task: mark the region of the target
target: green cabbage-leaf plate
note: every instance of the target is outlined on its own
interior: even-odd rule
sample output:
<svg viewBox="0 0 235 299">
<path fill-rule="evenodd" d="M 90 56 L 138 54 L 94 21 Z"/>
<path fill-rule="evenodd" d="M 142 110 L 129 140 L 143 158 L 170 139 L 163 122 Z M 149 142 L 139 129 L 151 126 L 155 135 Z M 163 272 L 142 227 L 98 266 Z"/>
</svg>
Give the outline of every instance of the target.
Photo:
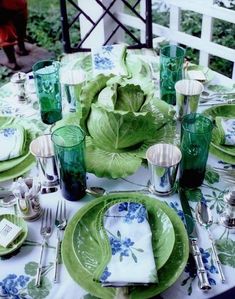
<svg viewBox="0 0 235 299">
<path fill-rule="evenodd" d="M 220 142 L 219 131 L 217 127 L 215 126 L 213 130 L 212 137 L 211 145 L 210 148 L 210 152 L 216 156 L 223 161 L 227 163 L 235 164 L 235 146 L 223 145 L 222 145 L 218 142 Z M 205 114 L 214 120 L 218 116 L 231 118 L 235 118 L 235 105 L 227 104 L 223 105 L 220 105 L 209 108 L 203 112 Z"/>
<path fill-rule="evenodd" d="M 156 259 L 156 264 L 158 270 L 165 264 L 169 257 L 173 249 L 175 238 L 174 229 L 172 224 L 168 216 L 159 208 L 155 208 L 147 212 L 151 223 L 151 228 L 153 235 L 154 251 L 154 255 Z M 88 236 L 95 235 L 97 232 L 95 225 L 92 224 L 93 221 L 97 221 L 95 216 L 100 206 L 96 204 L 95 208 L 89 210 L 80 220 L 77 224 L 74 230 L 73 237 L 73 246 L 76 255 L 79 261 L 83 261 L 86 266 L 87 255 L 85 258 L 84 255 L 84 250 L 88 256 L 89 252 L 89 249 L 92 251 L 91 258 L 94 256 L 94 247 L 87 246 L 86 240 L 89 239 Z M 85 226 L 88 229 L 84 229 Z"/>
<path fill-rule="evenodd" d="M 0 217 L 0 221 L 4 219 L 8 220 L 9 221 L 22 228 L 22 231 L 18 237 L 10 244 L 6 248 L 0 245 L 0 256 L 6 255 L 11 253 L 20 247 L 23 243 L 27 236 L 28 232 L 27 224 L 26 223 L 22 218 L 12 214 L 1 214 Z"/>
<path fill-rule="evenodd" d="M 27 121 L 21 118 L 7 117 L 0 117 L 0 128 L 6 127 L 9 125 L 15 125 L 19 124 L 19 125 L 23 126 L 26 131 L 26 135 L 25 148 L 24 154 L 19 157 L 5 161 L 0 162 L 0 182 L 3 181 L 14 178 L 23 174 L 32 168 L 32 167 L 35 163 L 35 158 L 31 155 L 29 150 L 29 146 L 32 140 L 38 135 L 40 131 L 33 121 L 27 120 Z"/>
<path fill-rule="evenodd" d="M 132 200 L 143 203 L 148 210 L 149 220 L 153 233 L 153 248 L 156 259 L 156 264 L 160 267 L 158 273 L 159 283 L 149 286 L 129 287 L 130 299 L 143 299 L 152 297 L 164 291 L 174 283 L 183 271 L 187 262 L 189 251 L 187 234 L 181 220 L 178 216 L 167 204 L 150 197 L 136 193 L 121 193 L 119 194 L 105 196 L 92 201 L 77 212 L 69 224 L 66 229 L 62 246 L 62 258 L 67 269 L 72 278 L 82 287 L 95 296 L 106 299 L 114 298 L 116 289 L 112 288 L 104 288 L 98 283 L 93 281 L 93 273 L 98 263 L 102 253 L 97 242 L 96 221 L 96 216 L 101 209 L 109 203 L 120 201 L 128 201 Z M 169 218 L 175 231 L 173 235 L 171 226 L 169 226 L 170 231 L 168 237 L 176 235 L 173 249 L 168 259 L 169 252 L 161 256 L 161 246 L 165 248 L 167 243 L 171 248 L 173 241 L 163 240 L 164 236 L 160 236 L 164 229 L 161 225 L 165 224 L 169 224 Z M 165 213 L 168 217 L 164 217 Z M 74 246 L 74 250 L 70 249 Z M 158 242 L 157 238 L 161 239 Z M 158 229 L 156 225 L 160 226 Z"/>
<path fill-rule="evenodd" d="M 214 76 L 214 73 L 210 68 L 199 65 L 191 64 L 190 63 L 187 69 L 189 71 L 193 70 L 198 71 L 200 71 L 205 75 L 206 79 L 203 83 L 204 84 L 206 84 L 213 80 Z M 188 78 L 187 73 L 188 72 L 184 72 L 186 73 L 186 78 Z"/>
</svg>

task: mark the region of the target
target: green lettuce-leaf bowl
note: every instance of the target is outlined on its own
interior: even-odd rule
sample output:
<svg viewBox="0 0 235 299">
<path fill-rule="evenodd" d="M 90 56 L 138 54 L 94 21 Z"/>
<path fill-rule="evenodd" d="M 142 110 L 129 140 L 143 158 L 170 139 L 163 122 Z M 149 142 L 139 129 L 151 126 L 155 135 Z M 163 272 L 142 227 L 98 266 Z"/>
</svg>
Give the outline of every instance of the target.
<svg viewBox="0 0 235 299">
<path fill-rule="evenodd" d="M 122 193 L 118 194 L 105 196 L 94 200 L 78 211 L 68 225 L 66 229 L 62 245 L 62 257 L 66 268 L 72 278 L 83 288 L 96 297 L 106 299 L 115 298 L 116 288 L 107 288 L 101 287 L 101 284 L 93 281 L 93 276 L 94 270 L 98 264 L 103 251 L 99 246 L 97 241 L 96 220 L 96 216 L 102 208 L 109 204 L 119 201 L 128 201 L 132 200 L 143 203 L 147 209 L 151 228 L 153 235 L 153 249 L 157 265 L 157 252 L 161 252 L 157 242 L 158 235 L 162 232 L 155 226 L 157 222 L 163 220 L 161 213 L 166 214 L 173 226 L 175 235 L 175 240 L 173 249 L 168 259 L 163 261 L 158 272 L 159 283 L 148 286 L 141 286 L 129 287 L 129 299 L 141 299 L 150 298 L 164 291 L 172 285 L 178 278 L 183 271 L 186 265 L 189 253 L 188 238 L 183 223 L 176 213 L 165 203 L 145 195 L 134 193 Z M 156 219 L 155 211 L 162 211 L 159 215 L 160 218 Z M 166 246 L 167 240 L 163 241 L 162 246 Z"/>
<path fill-rule="evenodd" d="M 25 130 L 25 134 L 24 149 L 22 155 L 16 158 L 5 161 L 0 161 L 0 181 L 5 181 L 14 178 L 23 174 L 31 169 L 36 163 L 35 158 L 31 154 L 29 150 L 29 146 L 31 142 L 41 132 L 35 121 L 24 120 L 23 118 L 7 117 L 2 116 L 0 119 L 0 129 L 11 125 L 17 126 L 18 125 L 22 126 Z"/>
<path fill-rule="evenodd" d="M 235 164 L 235 148 L 234 146 L 224 145 L 220 144 L 220 136 L 219 129 L 215 126 L 214 126 L 212 134 L 212 139 L 210 147 L 210 152 L 217 157 L 223 161 L 227 163 Z M 214 106 L 205 110 L 203 113 L 208 116 L 212 119 L 215 120 L 215 118 L 219 116 L 222 117 L 231 118 L 235 118 L 235 105 L 227 104 L 223 105 Z"/>
</svg>

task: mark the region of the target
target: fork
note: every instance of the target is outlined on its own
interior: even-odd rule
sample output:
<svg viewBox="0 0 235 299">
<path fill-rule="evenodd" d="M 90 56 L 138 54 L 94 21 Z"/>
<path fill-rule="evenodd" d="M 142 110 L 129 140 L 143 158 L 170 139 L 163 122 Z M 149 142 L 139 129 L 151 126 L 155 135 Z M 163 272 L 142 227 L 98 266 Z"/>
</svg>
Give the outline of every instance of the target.
<svg viewBox="0 0 235 299">
<path fill-rule="evenodd" d="M 39 287 L 41 282 L 42 263 L 42 259 L 44 250 L 46 243 L 46 242 L 50 237 L 52 233 L 52 210 L 48 208 L 47 208 L 43 210 L 43 214 L 41 222 L 40 235 L 41 233 L 42 239 L 41 248 L 39 261 L 37 271 L 35 283 L 36 288 L 37 287 Z"/>
<path fill-rule="evenodd" d="M 223 180 L 229 183 L 234 183 L 235 181 L 235 169 L 225 169 L 217 167 L 213 167 L 214 170 L 219 173 Z"/>
<path fill-rule="evenodd" d="M 62 239 L 62 232 L 65 228 L 67 224 L 66 211 L 66 203 L 64 199 L 62 199 L 58 201 L 57 206 L 55 220 L 55 225 L 57 228 L 57 237 L 56 252 L 54 266 L 55 264 L 54 271 L 54 282 L 55 284 L 58 280 L 58 268 L 60 251 L 60 247 Z"/>
</svg>

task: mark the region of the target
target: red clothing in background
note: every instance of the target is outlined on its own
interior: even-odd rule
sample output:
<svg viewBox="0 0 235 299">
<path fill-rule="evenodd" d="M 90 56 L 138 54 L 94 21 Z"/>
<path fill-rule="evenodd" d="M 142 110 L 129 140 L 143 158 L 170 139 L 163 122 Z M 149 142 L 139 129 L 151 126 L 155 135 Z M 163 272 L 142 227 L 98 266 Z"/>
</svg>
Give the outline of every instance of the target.
<svg viewBox="0 0 235 299">
<path fill-rule="evenodd" d="M 26 0 L 0 0 L 0 47 L 4 47 L 16 44 L 17 42 L 17 30 L 16 28 L 21 24 L 27 21 L 27 4 Z"/>
</svg>

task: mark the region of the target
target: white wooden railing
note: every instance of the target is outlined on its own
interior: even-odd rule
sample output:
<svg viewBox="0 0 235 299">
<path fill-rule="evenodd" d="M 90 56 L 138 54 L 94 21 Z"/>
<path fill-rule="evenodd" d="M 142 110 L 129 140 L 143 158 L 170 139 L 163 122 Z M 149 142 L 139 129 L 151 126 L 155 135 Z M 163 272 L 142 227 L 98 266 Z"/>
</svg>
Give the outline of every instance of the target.
<svg viewBox="0 0 235 299">
<path fill-rule="evenodd" d="M 217 44 L 212 41 L 213 23 L 214 18 L 235 24 L 235 11 L 220 7 L 214 4 L 214 0 L 163 0 L 170 8 L 170 20 L 169 27 L 165 27 L 156 23 L 153 23 L 153 35 L 156 36 L 164 37 L 172 43 L 178 43 L 199 50 L 200 54 L 199 63 L 204 66 L 208 66 L 209 62 L 209 55 L 217 56 L 233 62 L 233 70 L 232 77 L 235 81 L 235 49 L 234 49 Z M 202 14 L 202 20 L 201 37 L 196 37 L 183 32 L 181 32 L 181 12 L 184 10 L 189 10 L 197 13 Z M 122 8 L 119 6 L 115 6 L 113 10 L 116 16 L 123 24 L 140 30 L 143 41 L 145 36 L 145 27 L 142 21 L 136 17 L 123 12 Z M 102 29 L 97 28 L 96 32 L 91 35 L 86 46 L 93 46 L 105 39 L 105 35 L 112 30 L 112 20 L 109 20 L 109 16 L 106 16 L 100 26 Z M 93 13 L 95 15 L 99 13 L 98 9 L 100 9 L 94 0 L 78 0 L 78 2 L 89 15 Z M 84 36 L 89 28 L 87 22 L 80 18 L 81 35 Z M 145 11 L 145 1 L 141 0 L 140 7 L 140 12 L 144 17 Z M 101 0 L 106 6 L 111 0 Z M 112 41 L 115 42 L 115 39 L 119 33 L 117 32 Z M 122 1 L 117 0 L 117 4 Z"/>
<path fill-rule="evenodd" d="M 153 34 L 156 36 L 162 36 L 167 38 L 173 43 L 179 43 L 192 48 L 198 49 L 200 52 L 200 58 L 199 63 L 204 66 L 208 66 L 209 62 L 209 55 L 217 56 L 233 62 L 233 70 L 232 77 L 235 81 L 235 50 L 215 43 L 211 41 L 213 29 L 213 19 L 215 18 L 235 24 L 235 11 L 220 7 L 214 4 L 214 0 L 164 0 L 170 7 L 170 23 L 168 28 L 155 23 L 153 25 Z M 202 19 L 201 38 L 197 37 L 181 32 L 181 28 L 180 23 L 182 10 L 190 10 L 202 14 Z M 142 23 L 135 17 L 122 13 L 117 13 L 120 20 L 125 24 L 138 29 L 144 34 L 144 28 Z M 142 12 L 144 12 L 144 7 L 142 7 Z M 234 37 L 235 39 L 235 32 Z"/>
</svg>

